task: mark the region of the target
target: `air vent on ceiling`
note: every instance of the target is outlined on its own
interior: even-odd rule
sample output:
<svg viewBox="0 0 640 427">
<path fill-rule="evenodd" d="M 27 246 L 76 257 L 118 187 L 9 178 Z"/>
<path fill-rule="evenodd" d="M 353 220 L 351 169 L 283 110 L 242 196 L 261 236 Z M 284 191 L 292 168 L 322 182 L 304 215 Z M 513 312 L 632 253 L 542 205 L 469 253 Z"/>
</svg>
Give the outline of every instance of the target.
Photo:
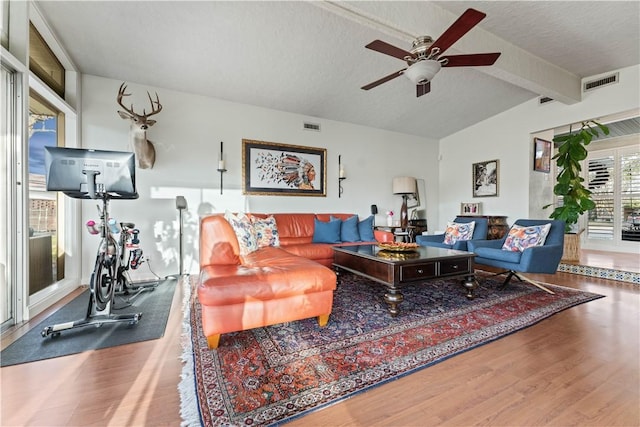
<svg viewBox="0 0 640 427">
<path fill-rule="evenodd" d="M 304 122 L 303 126 L 304 130 L 310 130 L 319 132 L 320 130 L 320 124 L 319 124 Z"/>
<path fill-rule="evenodd" d="M 584 83 L 583 89 L 585 92 L 604 86 L 617 83 L 619 82 L 619 73 L 615 73 L 604 77 L 602 77 L 596 80 L 589 81 Z"/>
<path fill-rule="evenodd" d="M 539 105 L 540 105 L 554 101 L 554 99 L 549 97 L 540 97 L 539 100 Z"/>
</svg>

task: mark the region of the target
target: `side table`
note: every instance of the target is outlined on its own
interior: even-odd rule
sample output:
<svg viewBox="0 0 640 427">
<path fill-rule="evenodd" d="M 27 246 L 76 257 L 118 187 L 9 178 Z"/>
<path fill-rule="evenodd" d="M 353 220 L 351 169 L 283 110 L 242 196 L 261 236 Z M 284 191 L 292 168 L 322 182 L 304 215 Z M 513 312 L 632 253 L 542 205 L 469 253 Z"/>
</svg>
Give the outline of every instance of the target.
<svg viewBox="0 0 640 427">
<path fill-rule="evenodd" d="M 402 238 L 402 241 L 411 243 L 416 241 L 415 240 L 416 227 L 412 226 L 407 226 L 405 229 L 400 226 L 394 226 L 379 225 L 375 226 L 376 230 L 388 231 L 394 234 L 394 236 Z"/>
</svg>

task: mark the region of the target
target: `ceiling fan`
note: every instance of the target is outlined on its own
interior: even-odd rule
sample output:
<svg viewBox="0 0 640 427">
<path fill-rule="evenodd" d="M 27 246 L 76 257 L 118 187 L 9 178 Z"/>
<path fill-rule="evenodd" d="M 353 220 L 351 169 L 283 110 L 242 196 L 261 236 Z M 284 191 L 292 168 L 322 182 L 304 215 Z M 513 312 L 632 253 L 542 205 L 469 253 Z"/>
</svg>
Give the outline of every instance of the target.
<svg viewBox="0 0 640 427">
<path fill-rule="evenodd" d="M 470 54 L 441 56 L 444 52 L 482 20 L 486 15 L 485 13 L 469 8 L 434 42 L 430 36 L 420 36 L 413 42 L 411 51 L 406 51 L 380 40 L 375 40 L 364 47 L 406 61 L 409 66 L 362 87 L 365 90 L 369 90 L 381 84 L 389 81 L 403 74 L 417 86 L 417 98 L 430 92 L 430 82 L 442 67 L 483 66 L 493 65 L 501 54 L 500 52 L 492 53 Z"/>
</svg>

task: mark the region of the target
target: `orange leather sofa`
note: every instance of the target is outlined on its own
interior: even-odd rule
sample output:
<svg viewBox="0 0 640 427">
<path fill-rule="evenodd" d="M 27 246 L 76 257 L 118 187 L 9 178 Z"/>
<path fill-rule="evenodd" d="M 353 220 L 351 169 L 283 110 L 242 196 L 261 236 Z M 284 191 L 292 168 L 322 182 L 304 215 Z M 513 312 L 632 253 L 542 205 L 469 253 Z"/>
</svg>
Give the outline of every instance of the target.
<svg viewBox="0 0 640 427">
<path fill-rule="evenodd" d="M 336 275 L 330 267 L 333 261 L 333 244 L 312 243 L 314 228 L 314 218 L 328 222 L 330 215 L 346 220 L 351 214 L 250 214 L 262 218 L 271 215 L 275 216 L 281 247 L 264 247 L 240 257 L 239 244 L 233 228 L 221 213 L 202 218 L 200 224 L 200 272 L 197 294 L 202 307 L 203 329 L 210 348 L 217 348 L 221 334 L 318 316 L 320 326 L 326 326 L 332 308 L 333 292 L 336 287 Z M 375 238 L 386 242 L 394 237 L 390 233 L 375 231 Z"/>
</svg>

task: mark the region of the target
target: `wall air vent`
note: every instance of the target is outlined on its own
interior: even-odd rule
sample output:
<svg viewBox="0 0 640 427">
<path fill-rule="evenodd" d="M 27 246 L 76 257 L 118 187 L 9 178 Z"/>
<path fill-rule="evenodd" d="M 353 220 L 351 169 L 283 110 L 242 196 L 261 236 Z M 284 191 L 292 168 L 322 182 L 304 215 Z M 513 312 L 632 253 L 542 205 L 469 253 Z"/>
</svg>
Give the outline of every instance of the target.
<svg viewBox="0 0 640 427">
<path fill-rule="evenodd" d="M 585 82 L 583 87 L 583 91 L 588 91 L 604 86 L 617 83 L 619 82 L 619 73 L 615 73 L 607 76 L 602 77 L 596 80 Z"/>
<path fill-rule="evenodd" d="M 308 130 L 320 132 L 320 124 L 311 123 L 305 122 L 303 125 L 304 130 Z"/>
<path fill-rule="evenodd" d="M 554 99 L 549 97 L 540 97 L 539 100 L 539 105 L 545 104 L 550 102 L 554 101 Z"/>
</svg>

